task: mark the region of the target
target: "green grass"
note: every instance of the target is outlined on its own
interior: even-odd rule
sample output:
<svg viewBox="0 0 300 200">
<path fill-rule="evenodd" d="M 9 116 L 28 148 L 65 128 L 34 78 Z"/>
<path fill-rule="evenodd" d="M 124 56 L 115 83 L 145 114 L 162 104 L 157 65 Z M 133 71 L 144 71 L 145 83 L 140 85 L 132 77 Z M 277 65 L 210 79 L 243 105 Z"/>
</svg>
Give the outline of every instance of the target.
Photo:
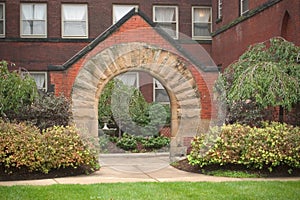
<svg viewBox="0 0 300 200">
<path fill-rule="evenodd" d="M 13 186 L 9 187 L 3 186 L 0 187 L 0 200 L 9 200 L 20 199 L 24 200 L 39 199 L 55 200 L 86 199 L 99 199 L 112 200 L 127 199 L 132 200 L 137 199 L 148 200 L 153 200 L 157 199 L 162 200 L 193 199 L 191 200 L 199 199 L 203 200 L 207 199 L 212 200 L 233 199 L 254 199 L 252 200 L 261 199 L 273 199 L 285 199 L 294 200 L 299 199 L 300 195 L 300 181 L 290 181 L 286 182 L 274 181 L 245 181 L 241 182 L 223 182 L 219 183 L 205 182 L 194 182 L 196 183 L 186 182 L 158 183 L 124 183 L 104 184 L 82 185 L 62 185 L 40 186 Z"/>
<path fill-rule="evenodd" d="M 202 173 L 207 175 L 223 177 L 241 178 L 257 178 L 261 177 L 261 175 L 253 173 L 246 172 L 242 171 L 228 170 L 220 170 L 208 171 L 202 170 Z"/>
</svg>

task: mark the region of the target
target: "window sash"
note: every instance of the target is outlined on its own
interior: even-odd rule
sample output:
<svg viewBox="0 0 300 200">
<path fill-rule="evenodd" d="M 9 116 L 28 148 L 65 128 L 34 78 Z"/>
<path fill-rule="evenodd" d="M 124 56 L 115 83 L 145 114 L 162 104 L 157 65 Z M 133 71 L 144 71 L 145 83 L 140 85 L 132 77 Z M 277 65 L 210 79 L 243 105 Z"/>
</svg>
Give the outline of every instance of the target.
<svg viewBox="0 0 300 200">
<path fill-rule="evenodd" d="M 153 9 L 153 21 L 157 23 L 162 29 L 172 37 L 175 39 L 179 38 L 178 37 L 178 10 L 177 6 L 154 6 Z"/>
<path fill-rule="evenodd" d="M 138 8 L 138 5 L 113 5 L 113 24 L 114 24 L 120 20 L 122 18 L 131 10 L 134 8 Z"/>
<path fill-rule="evenodd" d="M 193 7 L 192 14 L 193 18 L 191 19 L 193 20 L 192 25 L 192 37 L 195 39 L 211 40 L 211 34 L 210 36 L 212 29 L 212 14 L 211 7 Z"/>
<path fill-rule="evenodd" d="M 39 90 L 42 90 L 47 91 L 48 84 L 47 83 L 47 72 L 35 72 L 29 71 L 31 72 L 23 72 L 22 75 L 25 76 L 31 76 L 35 81 L 36 85 Z"/>
<path fill-rule="evenodd" d="M 247 0 L 240 0 L 240 8 L 241 12 L 240 15 L 243 15 L 249 11 L 249 1 Z"/>
<path fill-rule="evenodd" d="M 46 37 L 47 28 L 47 24 L 46 22 L 47 18 L 46 9 L 46 4 L 33 4 L 23 3 L 25 4 L 21 4 L 21 36 L 26 37 Z"/>
<path fill-rule="evenodd" d="M 163 86 L 159 81 L 154 78 L 153 79 L 153 101 L 156 102 L 165 104 L 169 104 L 170 102 L 170 100 L 167 92 Z"/>
<path fill-rule="evenodd" d="M 4 3 L 0 3 L 0 37 L 4 37 L 5 35 L 5 5 Z"/>
<path fill-rule="evenodd" d="M 62 5 L 62 37 L 71 38 L 79 38 L 77 37 L 83 38 L 87 38 L 88 36 L 88 14 L 87 5 L 85 4 L 64 4 L 66 5 Z"/>
</svg>

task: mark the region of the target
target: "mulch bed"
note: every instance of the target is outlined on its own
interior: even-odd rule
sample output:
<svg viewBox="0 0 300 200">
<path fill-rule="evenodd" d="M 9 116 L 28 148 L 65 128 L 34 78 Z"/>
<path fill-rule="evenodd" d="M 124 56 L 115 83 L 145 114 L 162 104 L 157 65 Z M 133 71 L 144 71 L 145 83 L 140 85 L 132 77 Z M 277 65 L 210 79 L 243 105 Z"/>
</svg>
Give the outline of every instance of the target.
<svg viewBox="0 0 300 200">
<path fill-rule="evenodd" d="M 69 167 L 52 170 L 47 174 L 45 174 L 41 172 L 34 172 L 36 171 L 30 172 L 28 169 L 24 168 L 19 169 L 15 168 L 10 168 L 11 172 L 13 173 L 9 174 L 5 172 L 5 168 L 4 166 L 0 164 L 0 181 L 8 181 L 27 180 L 46 179 L 50 179 L 54 178 L 63 177 L 75 176 L 84 174 L 88 173 L 92 173 L 86 169 L 88 168 L 83 167 L 79 167 L 75 169 L 73 167 Z"/>
<path fill-rule="evenodd" d="M 291 168 L 287 166 L 280 166 L 275 168 L 274 167 L 272 172 L 270 172 L 267 168 L 259 170 L 260 169 L 249 169 L 244 166 L 240 165 L 227 165 L 223 166 L 217 165 L 212 165 L 201 168 L 198 166 L 193 166 L 189 164 L 187 159 L 186 159 L 179 161 L 172 165 L 174 167 L 180 170 L 186 171 L 188 172 L 199 173 L 203 174 L 203 169 L 205 172 L 209 172 L 219 170 L 220 170 L 241 171 L 253 174 L 257 174 L 260 177 L 267 177 L 271 178 L 280 177 L 300 177 L 300 168 L 293 169 L 292 174 L 289 174 L 288 171 Z"/>
<path fill-rule="evenodd" d="M 180 170 L 195 173 L 203 173 L 203 170 L 207 172 L 218 170 L 244 171 L 250 173 L 259 175 L 261 177 L 300 177 L 300 168 L 293 170 L 292 174 L 289 174 L 288 171 L 289 167 L 285 166 L 281 166 L 273 169 L 272 173 L 269 172 L 268 169 L 264 169 L 260 170 L 256 169 L 248 169 L 243 166 L 239 165 L 229 165 L 223 166 L 213 165 L 200 168 L 196 166 L 193 166 L 188 163 L 187 159 L 179 161 L 175 164 L 171 165 Z M 0 181 L 8 181 L 25 180 L 48 179 L 54 178 L 74 176 L 86 174 L 86 172 L 93 173 L 89 171 L 84 167 L 79 167 L 75 169 L 71 167 L 63 168 L 52 170 L 47 174 L 39 172 L 29 172 L 27 168 L 15 169 L 10 170 L 14 173 L 10 174 L 5 173 L 5 169 L 3 165 L 0 164 Z"/>
</svg>

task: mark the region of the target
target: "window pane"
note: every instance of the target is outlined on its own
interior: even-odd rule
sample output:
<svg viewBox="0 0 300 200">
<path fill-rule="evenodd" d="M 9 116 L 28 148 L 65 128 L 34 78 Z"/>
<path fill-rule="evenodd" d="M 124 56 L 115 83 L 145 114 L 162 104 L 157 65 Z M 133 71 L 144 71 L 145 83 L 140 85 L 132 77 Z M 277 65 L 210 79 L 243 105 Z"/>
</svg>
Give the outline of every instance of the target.
<svg viewBox="0 0 300 200">
<path fill-rule="evenodd" d="M 115 23 L 121 19 L 123 17 L 131 10 L 134 8 L 135 8 L 139 7 L 135 5 L 113 5 L 113 23 Z"/>
<path fill-rule="evenodd" d="M 83 36 L 87 35 L 86 32 L 86 22 L 81 22 L 71 21 L 67 22 L 68 21 L 64 22 L 64 35 L 69 36 Z"/>
<path fill-rule="evenodd" d="M 165 7 L 155 7 L 155 21 L 158 22 L 175 22 L 176 20 L 176 10 L 175 8 Z"/>
<path fill-rule="evenodd" d="M 171 24 L 173 23 L 158 23 L 161 28 L 171 36 L 174 37 L 176 37 L 176 25 L 175 23 Z"/>
<path fill-rule="evenodd" d="M 210 23 L 194 23 L 194 36 L 210 36 L 210 31 L 211 33 L 210 28 L 211 27 Z"/>
<path fill-rule="evenodd" d="M 63 5 L 63 15 L 64 21 L 85 21 L 86 19 L 86 6 L 84 5 Z"/>
<path fill-rule="evenodd" d="M 44 35 L 45 33 L 45 21 L 34 21 L 33 24 L 33 34 L 36 35 Z"/>
<path fill-rule="evenodd" d="M 167 90 L 161 89 L 156 89 L 155 92 L 155 101 L 158 102 L 169 102 L 169 97 L 166 91 Z"/>
<path fill-rule="evenodd" d="M 248 0 L 242 0 L 242 12 L 246 12 L 248 9 Z"/>
<path fill-rule="evenodd" d="M 32 29 L 32 21 L 28 21 L 30 20 L 26 21 L 22 21 L 23 25 L 22 26 L 22 34 L 24 34 L 28 35 L 32 34 L 33 30 Z"/>
<path fill-rule="evenodd" d="M 118 76 L 116 78 L 123 82 L 126 85 L 131 86 L 138 87 L 137 82 L 137 73 L 133 72 L 135 73 L 125 73 Z"/>
<path fill-rule="evenodd" d="M 3 20 L 4 18 L 3 11 L 4 13 L 4 8 L 3 4 L 0 4 L 0 20 Z"/>
<path fill-rule="evenodd" d="M 4 22 L 2 21 L 0 21 L 0 34 L 4 34 Z"/>
<path fill-rule="evenodd" d="M 24 4 L 20 5 L 22 6 L 22 18 L 23 20 L 28 19 L 33 19 L 33 8 L 32 4 Z"/>
<path fill-rule="evenodd" d="M 34 79 L 36 83 L 38 89 L 44 89 L 45 87 L 45 74 L 31 74 L 31 75 Z"/>
<path fill-rule="evenodd" d="M 210 9 L 211 8 L 197 8 L 199 9 L 195 9 L 194 12 L 194 22 L 211 22 Z"/>
<path fill-rule="evenodd" d="M 37 20 L 45 20 L 46 18 L 46 5 L 42 5 L 36 4 L 38 5 L 34 5 L 34 19 Z"/>
</svg>

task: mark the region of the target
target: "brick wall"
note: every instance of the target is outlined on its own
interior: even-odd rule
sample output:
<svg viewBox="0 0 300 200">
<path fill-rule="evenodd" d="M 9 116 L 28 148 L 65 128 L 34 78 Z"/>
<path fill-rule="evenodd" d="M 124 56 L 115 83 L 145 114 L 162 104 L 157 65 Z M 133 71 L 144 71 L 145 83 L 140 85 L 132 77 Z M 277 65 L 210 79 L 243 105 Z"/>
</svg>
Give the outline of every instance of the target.
<svg viewBox="0 0 300 200">
<path fill-rule="evenodd" d="M 55 90 L 56 94 L 63 93 L 70 98 L 73 84 L 78 73 L 80 69 L 88 59 L 92 57 L 102 50 L 111 46 L 115 44 L 131 42 L 144 42 L 148 44 L 154 45 L 168 50 L 176 54 L 180 57 L 182 56 L 176 49 L 154 30 L 147 23 L 143 18 L 138 15 L 135 15 L 126 22 L 115 32 L 109 37 L 105 40 L 100 43 L 91 51 L 65 71 L 57 72 L 50 72 L 51 81 L 55 86 Z M 200 72 L 192 65 L 190 65 L 189 68 L 193 75 L 197 84 L 197 88 L 200 90 L 202 105 L 201 118 L 206 119 L 211 119 L 214 109 L 211 104 L 212 94 L 211 88 L 216 74 L 210 73 Z"/>
<path fill-rule="evenodd" d="M 240 55 L 251 45 L 256 43 L 263 42 L 273 37 L 280 36 L 284 36 L 296 45 L 300 45 L 300 22 L 299 18 L 300 8 L 300 1 L 296 0 L 290 0 L 288 1 L 284 0 L 270 7 L 269 7 L 253 16 L 218 34 L 213 37 L 212 52 L 213 59 L 217 65 L 222 65 L 224 68 L 239 58 Z M 214 23 L 214 32 L 236 20 L 238 16 L 236 13 L 238 8 L 235 7 L 238 3 L 228 5 L 227 0 L 223 7 L 223 17 L 221 22 Z M 286 35 L 283 34 L 283 20 L 286 12 L 288 12 L 289 16 Z M 253 4 L 250 3 L 250 8 L 256 9 L 251 6 L 252 5 L 262 5 L 265 1 L 262 0 L 253 2 Z M 214 2 L 213 7 L 217 6 Z"/>
</svg>

